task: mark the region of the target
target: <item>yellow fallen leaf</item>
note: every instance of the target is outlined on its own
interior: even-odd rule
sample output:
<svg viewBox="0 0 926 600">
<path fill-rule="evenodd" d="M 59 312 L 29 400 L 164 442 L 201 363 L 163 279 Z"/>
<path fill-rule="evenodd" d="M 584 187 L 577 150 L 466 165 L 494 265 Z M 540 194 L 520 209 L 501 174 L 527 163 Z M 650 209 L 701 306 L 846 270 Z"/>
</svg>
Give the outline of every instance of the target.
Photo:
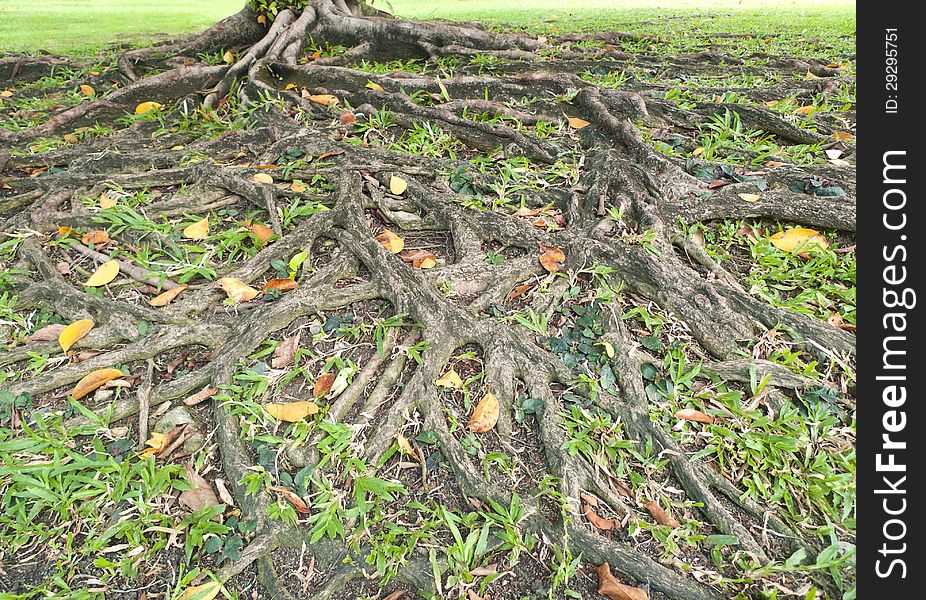
<svg viewBox="0 0 926 600">
<path fill-rule="evenodd" d="M 451 369 L 441 377 L 435 381 L 436 386 L 454 389 L 461 389 L 463 386 L 463 382 L 460 376 L 452 367 Z"/>
<path fill-rule="evenodd" d="M 772 244 L 777 248 L 786 252 L 792 252 L 798 249 L 804 251 L 819 250 L 828 248 L 828 244 L 824 236 L 815 230 L 799 227 L 776 233 L 770 237 Z"/>
<path fill-rule="evenodd" d="M 315 403 L 310 401 L 298 401 L 284 404 L 268 404 L 264 406 L 266 412 L 278 420 L 286 422 L 296 422 L 300 421 L 306 417 L 318 413 L 319 409 Z"/>
<path fill-rule="evenodd" d="M 85 96 L 89 98 L 94 96 L 95 92 L 94 88 L 86 84 L 82 84 L 80 87 L 80 92 Z"/>
<path fill-rule="evenodd" d="M 14 92 L 10 90 L 6 90 L 0 91 L 0 97 L 4 98 L 8 98 L 14 96 Z"/>
<path fill-rule="evenodd" d="M 808 105 L 799 107 L 795 110 L 795 114 L 798 114 L 804 116 L 811 114 L 817 107 L 814 105 Z"/>
<path fill-rule="evenodd" d="M 253 181 L 258 183 L 269 184 L 273 184 L 273 178 L 270 174 L 266 173 L 257 173 L 252 176 Z"/>
<path fill-rule="evenodd" d="M 147 101 L 141 103 L 137 105 L 135 110 L 135 114 L 139 115 L 144 114 L 152 110 L 156 110 L 161 109 L 163 105 L 157 102 L 151 101 Z"/>
<path fill-rule="evenodd" d="M 81 236 L 81 242 L 85 245 L 93 245 L 104 244 L 110 241 L 110 237 L 106 231 L 98 230 L 92 230 Z"/>
<path fill-rule="evenodd" d="M 187 239 L 194 240 L 201 240 L 208 236 L 209 230 L 209 222 L 208 217 L 206 217 L 184 228 L 182 232 L 182 236 Z"/>
<path fill-rule="evenodd" d="M 314 95 L 309 95 L 308 98 L 311 102 L 324 106 L 330 106 L 338 103 L 339 101 L 337 97 L 333 95 L 329 94 L 316 94 Z"/>
<path fill-rule="evenodd" d="M 174 300 L 182 292 L 189 287 L 186 283 L 167 290 L 159 294 L 150 300 L 148 301 L 149 305 L 157 307 L 165 306 Z"/>
<path fill-rule="evenodd" d="M 296 85 L 292 83 L 289 83 L 285 85 L 284 89 L 285 91 L 292 90 L 296 88 Z"/>
<path fill-rule="evenodd" d="M 398 448 L 401 453 L 411 457 L 416 461 L 420 462 L 418 455 L 409 441 L 401 433 L 397 433 L 397 442 Z"/>
<path fill-rule="evenodd" d="M 119 370 L 114 368 L 104 368 L 93 371 L 79 381 L 71 391 L 70 396 L 77 400 L 89 394 L 111 380 L 123 377 L 123 373 Z"/>
<path fill-rule="evenodd" d="M 559 272 L 562 268 L 562 264 L 566 259 L 565 253 L 559 247 L 544 245 L 540 245 L 541 253 L 539 257 L 539 261 L 546 270 L 551 273 Z"/>
<path fill-rule="evenodd" d="M 407 181 L 400 177 L 395 176 L 391 176 L 389 185 L 391 193 L 396 195 L 400 195 L 404 193 L 407 188 Z"/>
<path fill-rule="evenodd" d="M 68 143 L 71 144 L 77 143 L 79 141 L 79 137 L 73 133 L 63 134 L 62 139 Z"/>
<path fill-rule="evenodd" d="M 745 201 L 750 202 L 755 202 L 757 201 L 762 197 L 758 194 L 748 193 L 741 193 L 737 196 Z"/>
<path fill-rule="evenodd" d="M 838 132 L 833 134 L 833 137 L 842 141 L 848 141 L 853 139 L 855 137 L 851 133 L 847 132 Z"/>
<path fill-rule="evenodd" d="M 498 401 L 494 394 L 488 392 L 480 401 L 475 408 L 468 422 L 468 428 L 471 432 L 478 433 L 483 433 L 489 431 L 495 426 L 498 420 L 500 410 L 500 406 Z"/>
<path fill-rule="evenodd" d="M 307 189 L 303 182 L 299 181 L 294 181 L 290 186 L 290 190 L 297 193 L 301 193 L 306 191 Z"/>
<path fill-rule="evenodd" d="M 233 53 L 229 50 L 223 54 L 223 60 L 228 64 L 233 64 L 235 61 L 235 57 Z"/>
<path fill-rule="evenodd" d="M 265 25 L 266 25 L 267 21 L 267 19 L 265 15 L 261 14 L 262 15 L 258 15 L 257 19 L 256 19 L 258 23 Z"/>
<path fill-rule="evenodd" d="M 814 74 L 808 69 L 805 75 L 805 79 L 810 80 L 817 79 L 821 78 L 820 77 Z"/>
<path fill-rule="evenodd" d="M 114 280 L 119 271 L 119 262 L 116 260 L 110 260 L 100 266 L 83 285 L 91 287 L 97 287 L 105 285 Z"/>
<path fill-rule="evenodd" d="M 275 232 L 269 227 L 260 223 L 254 223 L 250 225 L 249 229 L 262 243 L 266 241 L 275 235 Z"/>
<path fill-rule="evenodd" d="M 156 456 L 165 450 L 168 444 L 167 436 L 164 433 L 154 432 L 145 443 L 147 447 L 136 455 L 140 457 Z"/>
<path fill-rule="evenodd" d="M 365 87 L 374 91 L 384 91 L 383 87 L 380 85 L 374 82 L 370 81 L 368 81 Z"/>
<path fill-rule="evenodd" d="M 221 589 L 221 584 L 217 580 L 200 585 L 191 587 L 186 589 L 180 600 L 215 600 Z"/>
<path fill-rule="evenodd" d="M 379 235 L 376 238 L 381 245 L 394 254 L 401 252 L 404 247 L 404 240 L 400 237 L 390 230 L 386 229 Z"/>
<path fill-rule="evenodd" d="M 113 207 L 117 204 L 118 200 L 114 197 L 110 195 L 106 192 L 103 192 L 100 196 L 99 200 L 99 204 L 100 208 L 104 209 L 108 209 Z"/>
<path fill-rule="evenodd" d="M 248 301 L 257 296 L 259 292 L 242 281 L 236 278 L 225 277 L 220 279 L 215 283 L 225 291 L 228 297 L 234 300 L 238 303 L 243 303 Z"/>
<path fill-rule="evenodd" d="M 424 269 L 428 269 L 433 268 L 436 264 L 436 259 L 429 257 L 424 257 L 419 263 L 417 268 Z"/>
<path fill-rule="evenodd" d="M 60 346 L 65 353 L 79 340 L 86 336 L 94 326 L 94 322 L 89 319 L 83 319 L 74 322 L 66 326 L 61 332 L 58 339 Z"/>
<path fill-rule="evenodd" d="M 570 126 L 576 129 L 581 129 L 589 125 L 590 123 L 583 119 L 576 117 L 570 117 L 568 120 Z"/>
<path fill-rule="evenodd" d="M 702 146 L 696 148 L 692 151 L 692 155 L 696 157 L 703 155 L 705 148 Z"/>
</svg>

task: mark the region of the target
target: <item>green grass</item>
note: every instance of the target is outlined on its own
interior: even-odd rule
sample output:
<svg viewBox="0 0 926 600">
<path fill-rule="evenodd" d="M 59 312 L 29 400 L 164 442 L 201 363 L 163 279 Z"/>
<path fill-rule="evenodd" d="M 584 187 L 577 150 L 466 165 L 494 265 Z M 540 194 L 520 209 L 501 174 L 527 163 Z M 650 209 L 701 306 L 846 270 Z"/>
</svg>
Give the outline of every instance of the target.
<svg viewBox="0 0 926 600">
<path fill-rule="evenodd" d="M 767 2 L 752 0 L 539 0 L 521 4 L 504 3 L 496 0 L 378 0 L 374 4 L 403 17 L 472 20 L 538 33 L 556 33 L 613 29 L 630 32 L 671 33 L 680 16 L 687 17 L 686 29 L 693 24 L 703 31 L 753 31 L 758 36 L 786 31 L 810 37 L 833 35 L 848 36 L 854 31 L 854 3 L 850 0 L 774 0 Z M 140 0 L 130 3 L 113 0 L 49 0 L 39 3 L 0 0 L 0 52 L 47 50 L 57 52 L 91 51 L 113 43 L 138 43 L 196 32 L 237 11 L 245 0 Z"/>
</svg>

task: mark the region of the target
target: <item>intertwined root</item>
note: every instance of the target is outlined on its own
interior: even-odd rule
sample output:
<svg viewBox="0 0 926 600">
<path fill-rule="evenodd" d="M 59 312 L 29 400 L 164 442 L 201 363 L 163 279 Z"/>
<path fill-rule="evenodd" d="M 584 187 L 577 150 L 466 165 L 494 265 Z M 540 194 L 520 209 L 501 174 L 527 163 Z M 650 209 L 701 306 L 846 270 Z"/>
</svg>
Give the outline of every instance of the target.
<svg viewBox="0 0 926 600">
<path fill-rule="evenodd" d="M 334 95 L 365 115 L 387 106 L 402 128 L 425 120 L 435 123 L 472 149 L 522 155 L 537 163 L 553 163 L 564 149 L 501 123 L 481 123 L 466 117 L 467 111 L 500 114 L 525 124 L 558 120 L 564 108 L 593 124 L 577 133 L 575 149 L 586 157 L 578 185 L 547 197 L 532 191 L 538 206 L 553 201 L 566 220 L 563 229 L 548 232 L 510 215 L 466 209 L 438 173 L 453 172 L 461 163 L 333 142 L 325 132 L 272 111 L 255 113 L 257 127 L 211 140 L 190 140 L 188 148 L 215 161 L 182 166 L 166 140 L 153 147 L 143 129 L 47 154 L 46 160 L 62 168 L 39 179 L 10 179 L 18 194 L 0 199 L 5 231 L 29 231 L 18 257 L 31 274 L 21 279 L 21 306 L 50 308 L 68 320 L 91 315 L 98 325 L 87 342 L 107 352 L 11 387 L 14 392 L 46 393 L 76 381 L 92 369 L 143 361 L 180 347 L 204 346 L 210 361 L 182 377 L 153 386 L 151 405 L 183 398 L 209 385 L 228 384 L 240 359 L 252 353 L 265 338 L 314 313 L 380 298 L 421 325 L 420 331 L 388 337 L 385 350 L 342 395 L 328 417 L 369 427 L 364 448 L 371 465 L 386 451 L 411 414 L 436 433 L 462 496 L 508 503 L 512 491 L 486 480 L 449 428 L 434 383 L 458 348 L 472 345 L 484 351 L 487 381 L 502 404 L 497 438 L 511 442 L 514 398 L 519 387 L 544 403 L 535 420 L 545 466 L 579 515 L 579 493 L 590 490 L 618 512 L 640 511 L 600 468 L 560 451 L 566 439 L 559 417 L 567 408 L 555 386 L 572 382 L 571 371 L 522 329 L 488 315 L 519 282 L 547 275 L 535 257 L 538 243 L 563 249 L 568 272 L 598 264 L 612 269 L 627 291 L 654 302 L 685 324 L 725 378 L 742 380 L 754 366 L 780 389 L 799 388 L 806 382 L 773 364 L 733 359 L 739 341 L 754 339 L 758 328 L 786 327 L 801 344 L 841 356 L 854 354 L 854 339 L 846 333 L 805 316 L 777 309 L 746 293 L 732 276 L 677 229 L 678 222 L 724 218 L 761 217 L 853 231 L 854 201 L 809 197 L 788 190 L 788 182 L 808 175 L 795 167 L 771 168 L 771 189 L 755 202 L 742 203 L 734 185 L 702 198 L 702 184 L 644 144 L 633 122 L 696 123 L 706 106 L 687 111 L 631 93 L 600 88 L 569 73 L 588 61 L 582 53 L 568 53 L 541 72 L 534 61 L 546 43 L 527 36 L 497 35 L 480 29 L 366 16 L 347 3 L 319 0 L 298 15 L 283 10 L 265 32 L 246 9 L 194 39 L 124 54 L 118 66 L 128 84 L 105 99 L 66 110 L 24 136 L 3 135 L 17 144 L 27 137 L 48 136 L 124 112 L 145 99 L 216 106 L 230 93 L 249 99 L 271 96 L 316 117 L 321 110 L 296 92 L 301 87 Z M 107 185 L 129 190 L 182 184 L 195 191 L 185 199 L 156 202 L 147 208 L 149 215 L 199 214 L 244 202 L 268 212 L 280 239 L 222 275 L 260 283 L 272 264 L 327 238 L 338 243 L 325 265 L 276 302 L 225 310 L 214 288 L 195 285 L 170 306 L 157 310 L 131 298 L 92 297 L 59 273 L 42 240 L 59 226 L 83 228 L 93 225 L 92 214 L 75 200 L 79 194 L 97 196 Z M 770 560 L 768 534 L 813 551 L 814 546 L 764 508 L 747 499 L 719 473 L 689 460 L 677 442 L 651 420 L 634 338 L 615 314 L 606 321 L 605 338 L 615 349 L 616 392 L 599 395 L 598 405 L 624 423 L 629 437 L 667 454 L 674 477 L 718 532 L 734 535 L 758 561 Z M 524 526 L 547 539 L 567 534 L 578 552 L 673 599 L 721 598 L 724 593 L 640 554 L 628 543 L 603 538 L 579 519 L 563 523 L 534 501 Z M 264 583 L 275 597 L 291 597 L 269 555 L 274 547 L 308 544 L 307 532 L 266 519 L 267 493 L 247 497 L 238 483 L 252 461 L 240 438 L 239 423 L 224 405 L 213 409 L 223 466 L 238 505 L 261 521 L 258 535 L 239 561 L 221 572 L 227 579 L 256 559 Z M 232 166 L 225 158 L 246 152 L 256 164 L 271 162 L 289 147 L 311 156 L 331 155 L 334 166 L 301 166 L 288 176 L 305 180 L 322 173 L 333 186 L 324 210 L 286 230 L 276 217 L 286 192 L 252 181 L 253 168 Z M 429 271 L 411 269 L 375 241 L 371 214 L 408 233 L 447 232 L 452 237 L 454 260 Z M 374 75 L 349 68 L 359 59 L 463 58 L 462 75 L 446 79 L 404 74 Z M 363 572 L 351 565 L 335 566 L 344 554 L 338 543 L 323 541 L 308 545 L 318 565 L 338 572 L 312 596 L 328 598 Z M 241 49 L 234 65 L 182 67 L 147 75 L 161 63 L 223 48 Z M 798 129 L 768 111 L 752 108 L 741 116 L 785 139 L 803 142 L 817 134 Z M 611 207 L 623 209 L 629 231 L 656 231 L 651 249 L 613 234 L 604 216 Z M 350 47 L 343 56 L 304 62 L 308 36 Z M 555 279 L 532 302 L 538 313 L 551 314 L 568 286 Z M 431 590 L 430 569 L 413 559 L 397 576 L 411 586 Z M 525 254 L 499 265 L 485 264 L 484 242 L 523 249 Z M 476 53 L 496 56 L 500 62 L 492 77 L 469 71 L 465 60 Z M 716 56 L 678 57 L 679 69 L 709 70 Z M 430 343 L 420 365 L 395 350 L 421 340 Z M 853 180 L 844 170 L 816 167 L 814 171 L 851 189 Z M 405 177 L 409 187 L 400 199 L 384 192 L 392 175 Z M 445 101 L 424 106 L 408 97 L 413 90 L 445 97 Z M 131 397 L 115 407 L 115 420 L 133 415 L 139 407 Z M 136 342 L 135 321 L 157 324 L 159 332 Z M 815 70 L 822 77 L 833 74 L 815 63 L 782 64 L 781 70 Z M 12 365 L 28 357 L 23 349 L 0 358 L 0 366 Z M 41 72 L 42 65 L 20 61 L 16 76 Z M 150 274 L 125 266 L 124 274 L 143 283 Z M 6 168 L 28 165 L 30 158 L 12 157 Z M 442 285 L 469 295 L 446 295 Z"/>
</svg>

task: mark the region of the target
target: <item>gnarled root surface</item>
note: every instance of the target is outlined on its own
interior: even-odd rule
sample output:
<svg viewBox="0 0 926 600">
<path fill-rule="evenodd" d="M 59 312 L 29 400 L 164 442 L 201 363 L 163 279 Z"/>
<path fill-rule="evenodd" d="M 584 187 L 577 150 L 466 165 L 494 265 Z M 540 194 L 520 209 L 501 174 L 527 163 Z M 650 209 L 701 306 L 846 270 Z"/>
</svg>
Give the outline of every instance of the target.
<svg viewBox="0 0 926 600">
<path fill-rule="evenodd" d="M 643 141 L 635 123 L 696 126 L 707 113 L 596 86 L 574 75 L 589 60 L 579 52 L 540 62 L 546 42 L 526 35 L 499 35 L 475 27 L 402 21 L 329 0 L 318 0 L 297 15 L 285 10 L 266 28 L 247 9 L 194 38 L 122 55 L 117 70 L 125 85 L 104 99 L 79 105 L 22 134 L 0 133 L 12 147 L 116 118 L 149 99 L 181 111 L 261 100 L 275 108 L 251 113 L 251 127 L 197 140 L 181 133 L 152 138 L 155 122 L 141 120 L 124 129 L 40 156 L 53 169 L 40 177 L 10 177 L 12 193 L 0 198 L 4 232 L 21 232 L 19 299 L 23 307 L 49 308 L 70 320 L 91 316 L 97 324 L 86 344 L 105 352 L 7 387 L 38 395 L 73 384 L 92 369 L 137 363 L 183 347 L 204 346 L 208 359 L 185 375 L 153 385 L 150 404 L 177 401 L 207 386 L 228 385 L 239 363 L 269 337 L 280 336 L 307 316 L 380 300 L 422 327 L 389 335 L 384 351 L 330 407 L 329 417 L 365 431 L 360 451 L 371 466 L 378 463 L 410 418 L 435 433 L 460 497 L 509 504 L 513 490 L 500 479 L 488 480 L 447 421 L 442 393 L 434 384 L 461 348 L 478 348 L 484 358 L 484 380 L 501 402 L 500 420 L 490 436 L 503 446 L 518 443 L 514 409 L 519 393 L 544 401 L 531 419 L 545 472 L 571 509 L 571 519 L 545 507 L 542 495 L 520 494 L 529 514 L 521 526 L 543 540 L 569 539 L 573 554 L 595 563 L 608 562 L 619 577 L 667 598 L 693 600 L 727 597 L 728 592 L 638 550 L 631 539 L 603 536 L 582 519 L 580 493 L 593 493 L 615 513 L 651 520 L 637 498 L 622 491 L 613 473 L 561 450 L 567 439 L 561 421 L 575 374 L 525 328 L 494 316 L 517 284 L 541 284 L 519 302 L 549 316 L 572 285 L 585 285 L 589 267 L 607 267 L 623 293 L 654 304 L 679 321 L 725 379 L 742 381 L 752 367 L 772 374 L 773 396 L 802 388 L 804 380 L 774 365 L 742 358 L 736 351 L 768 329 L 783 328 L 802 347 L 851 361 L 854 337 L 822 321 L 771 306 L 742 289 L 736 279 L 680 231 L 679 224 L 711 219 L 752 217 L 854 231 L 855 199 L 814 197 L 790 191 L 788 183 L 816 174 L 854 190 L 853 174 L 847 169 L 787 166 L 768 168 L 771 188 L 753 203 L 738 198 L 748 184 L 731 185 L 705 195 L 706 186 Z M 193 216 L 228 207 L 264 211 L 279 238 L 248 259 L 221 267 L 218 274 L 260 286 L 274 272 L 270 264 L 311 248 L 313 268 L 297 288 L 274 301 L 254 300 L 236 309 L 221 305 L 225 295 L 200 279 L 166 308 L 150 308 L 131 287 L 92 296 L 55 267 L 55 251 L 46 243 L 62 225 L 82 230 L 94 227 L 94 212 L 77 199 L 115 188 L 129 192 L 182 185 L 189 193 L 145 206 L 147 218 Z M 603 338 L 612 348 L 616 385 L 595 395 L 592 403 L 623 423 L 626 438 L 668 456 L 671 479 L 697 507 L 697 518 L 719 533 L 734 535 L 758 563 L 781 559 L 802 546 L 812 555 L 820 548 L 742 492 L 710 464 L 689 459 L 679 441 L 653 421 L 640 365 L 650 359 L 617 311 L 605 319 Z M 552 204 L 563 217 L 557 227 L 540 228 L 519 216 L 467 207 L 447 182 L 466 163 L 446 157 L 429 158 L 344 142 L 330 111 L 307 96 L 328 93 L 366 118 L 386 107 L 401 130 L 426 121 L 437 125 L 469 150 L 527 157 L 535 165 L 552 165 L 567 151 L 582 157 L 581 169 L 571 190 L 525 192 L 534 207 Z M 331 578 L 313 588 L 312 597 L 331 598 L 362 573 L 362 543 L 354 564 L 343 563 L 345 548 L 327 539 L 311 542 L 306 526 L 285 526 L 266 517 L 266 506 L 277 498 L 267 491 L 247 496 L 239 482 L 254 461 L 230 406 L 216 402 L 213 413 L 222 465 L 239 507 L 260 520 L 259 532 L 240 560 L 220 572 L 228 579 L 254 561 L 272 597 L 293 597 L 272 557 L 275 548 L 303 548 Z M 271 169 L 277 181 L 325 178 L 324 210 L 287 224 L 280 217 L 299 193 L 251 178 L 292 148 L 317 161 L 304 161 L 283 175 Z M 449 235 L 448 260 L 432 269 L 415 269 L 385 249 L 374 237 L 385 226 L 404 236 Z M 351 67 L 365 60 L 438 59 L 456 56 L 460 66 L 449 78 L 405 73 L 371 74 Z M 751 125 L 800 144 L 825 135 L 795 127 L 770 111 L 751 109 L 740 116 Z M 591 124 L 573 132 L 571 150 L 511 125 L 558 121 L 564 112 Z M 414 556 L 396 575 L 407 587 L 436 591 L 426 556 Z M 35 79 L 60 60 L 48 58 L 4 64 L 3 77 Z M 536 258 L 540 244 L 564 250 L 566 277 L 548 275 Z M 139 288 L 159 282 L 150 272 L 124 261 L 122 274 Z M 716 66 L 716 56 L 678 56 L 678 69 L 707 70 Z M 337 57 L 310 56 L 308 39 L 349 48 Z M 832 76 L 822 64 L 783 62 L 781 71 Z M 232 65 L 201 64 L 197 55 L 231 49 L 237 58 Z M 503 264 L 486 264 L 486 246 L 520 250 Z M 495 56 L 496 69 L 486 76 L 469 62 L 474 55 Z M 131 397 L 116 406 L 116 419 L 136 414 L 138 401 Z M 6 157 L 6 173 L 34 164 L 34 157 Z M 303 464 L 317 458 L 305 448 L 290 451 L 286 460 Z M 422 340 L 428 343 L 419 364 L 402 352 Z M 107 254 L 72 244 L 92 266 Z M 403 195 L 387 193 L 393 175 L 409 182 Z M 138 341 L 136 322 L 156 324 L 157 330 Z M 0 361 L 9 366 L 28 357 L 14 350 Z M 322 262 L 313 263 L 324 240 L 332 240 Z M 484 174 L 470 171 L 472 185 L 486 184 Z M 610 209 L 623 211 L 620 224 L 606 218 Z M 505 119 L 472 119 L 485 112 Z M 621 53 L 599 59 L 620 62 Z"/>
</svg>

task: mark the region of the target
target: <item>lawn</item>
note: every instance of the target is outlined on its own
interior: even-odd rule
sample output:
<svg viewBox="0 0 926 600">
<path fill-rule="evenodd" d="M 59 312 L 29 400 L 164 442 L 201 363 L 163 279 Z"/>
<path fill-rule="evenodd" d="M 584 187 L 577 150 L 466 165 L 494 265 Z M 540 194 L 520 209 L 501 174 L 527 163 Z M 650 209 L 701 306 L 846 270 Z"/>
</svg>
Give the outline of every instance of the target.
<svg viewBox="0 0 926 600">
<path fill-rule="evenodd" d="M 818 0 L 814 2 L 740 0 L 639 0 L 540 0 L 514 5 L 493 0 L 386 0 L 376 4 L 402 17 L 476 20 L 538 32 L 586 31 L 608 29 L 628 31 L 671 31 L 678 18 L 686 17 L 704 30 L 748 29 L 759 34 L 786 30 L 796 33 L 813 31 L 815 36 L 851 34 L 854 30 L 854 3 L 850 0 Z M 93 50 L 112 43 L 138 44 L 144 41 L 193 33 L 238 10 L 244 0 L 201 0 L 194 2 L 178 0 L 140 0 L 129 3 L 112 0 L 51 0 L 39 3 L 0 0 L 0 51 L 30 52 L 44 50 L 62 53 Z"/>
</svg>

